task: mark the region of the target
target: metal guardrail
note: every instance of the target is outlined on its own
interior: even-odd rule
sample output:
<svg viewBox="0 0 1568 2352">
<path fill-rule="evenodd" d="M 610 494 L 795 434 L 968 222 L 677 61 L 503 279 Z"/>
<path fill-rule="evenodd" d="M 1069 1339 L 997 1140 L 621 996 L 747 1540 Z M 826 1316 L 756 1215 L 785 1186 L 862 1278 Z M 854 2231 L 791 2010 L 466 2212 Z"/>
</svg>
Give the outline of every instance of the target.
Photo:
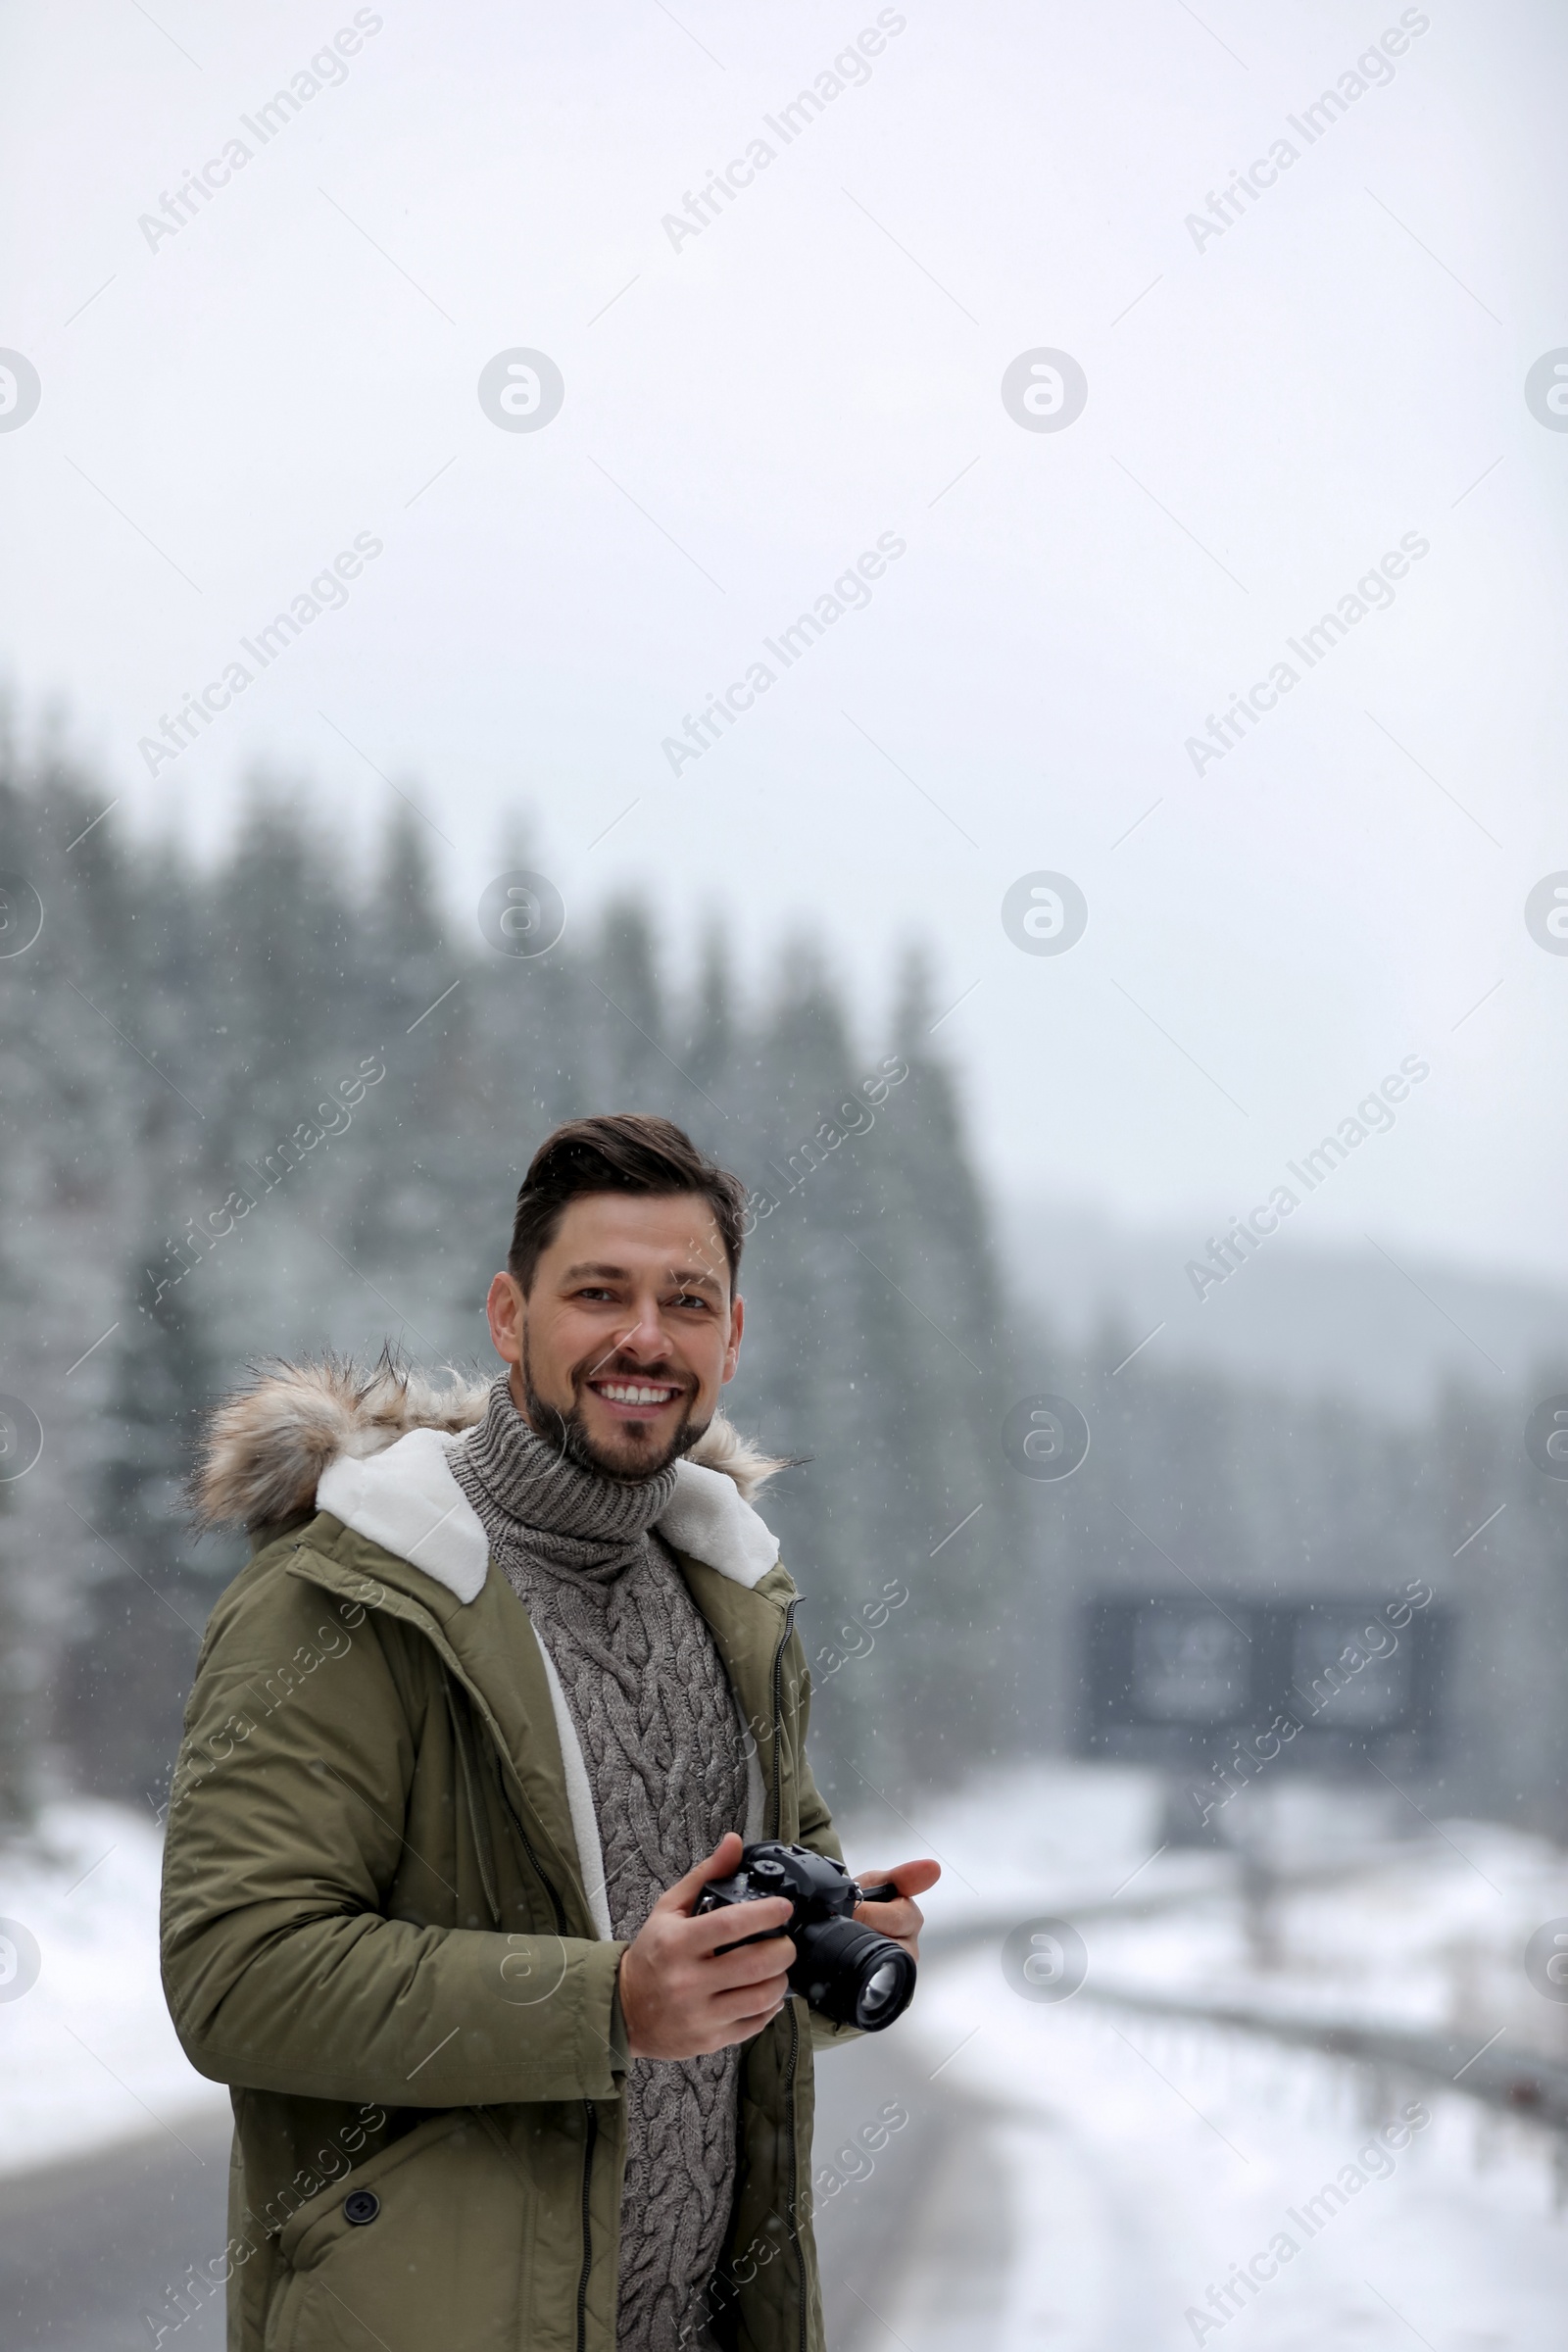
<svg viewBox="0 0 1568 2352">
<path fill-rule="evenodd" d="M 1534 2049 L 1509 2047 L 1507 2031 L 1478 2048 L 1453 2034 L 1302 2015 L 1237 2001 L 1194 1999 L 1098 1984 L 1091 1977 L 1075 1997 L 1129 2012 L 1241 2033 L 1376 2068 L 1464 2095 L 1494 2110 L 1540 2123 L 1568 2137 L 1568 2061 Z M 1076 1923 L 1093 1919 L 1148 1917 L 1242 1890 L 1238 1883 L 1150 1890 L 1131 1901 L 1053 1902 L 1053 1915 Z M 923 1956 L 933 1958 L 991 1942 L 999 1945 L 1019 1922 L 1020 1908 L 1006 1914 L 928 1929 L 921 1936 Z M 1281 1877 L 1281 1892 L 1353 1876 L 1370 1865 L 1365 1860 Z"/>
<path fill-rule="evenodd" d="M 1468 2096 L 1494 2109 L 1529 2118 L 1568 2134 L 1568 2062 L 1530 2050 L 1509 2052 L 1500 2041 L 1479 2048 L 1453 2036 L 1326 2021 L 1236 2003 L 1188 2001 L 1085 1984 L 1084 1994 L 1103 2006 L 1255 2034 L 1286 2045 L 1356 2061 Z"/>
</svg>

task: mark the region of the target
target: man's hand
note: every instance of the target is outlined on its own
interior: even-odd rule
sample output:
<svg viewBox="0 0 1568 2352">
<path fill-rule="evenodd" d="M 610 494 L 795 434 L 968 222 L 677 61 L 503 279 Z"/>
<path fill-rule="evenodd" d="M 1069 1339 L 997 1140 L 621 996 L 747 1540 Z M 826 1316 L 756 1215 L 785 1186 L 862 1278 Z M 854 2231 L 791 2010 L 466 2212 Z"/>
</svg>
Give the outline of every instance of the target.
<svg viewBox="0 0 1568 2352">
<path fill-rule="evenodd" d="M 855 1912 L 856 1921 L 882 1934 L 902 1945 L 911 1959 L 918 1960 L 918 1935 L 924 1919 L 918 1904 L 909 1898 L 928 1889 L 941 1877 L 941 1866 L 932 1859 L 917 1859 L 884 1870 L 864 1870 L 855 1873 L 859 1885 L 877 1886 L 890 1883 L 899 1889 L 899 1899 L 861 1903 Z"/>
<path fill-rule="evenodd" d="M 716 1956 L 718 1945 L 784 1927 L 793 1906 L 781 1896 L 693 1917 L 695 1905 L 707 1882 L 730 1875 L 739 1865 L 744 1841 L 728 1832 L 711 1854 L 662 1895 L 619 1963 L 618 1989 L 632 2057 L 686 2060 L 755 2036 L 776 2016 L 787 1995 L 787 1973 L 796 1956 L 794 1943 L 780 1935 Z"/>
</svg>

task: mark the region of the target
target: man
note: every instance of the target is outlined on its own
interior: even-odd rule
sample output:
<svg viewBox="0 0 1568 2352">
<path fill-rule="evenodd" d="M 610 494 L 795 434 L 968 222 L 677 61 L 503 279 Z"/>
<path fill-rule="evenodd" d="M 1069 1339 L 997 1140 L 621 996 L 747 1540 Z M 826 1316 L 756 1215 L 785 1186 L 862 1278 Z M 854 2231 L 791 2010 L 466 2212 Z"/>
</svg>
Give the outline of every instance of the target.
<svg viewBox="0 0 1568 2352">
<path fill-rule="evenodd" d="M 749 1497 L 774 1469 L 715 1410 L 741 1348 L 744 1189 L 664 1119 L 626 1115 L 570 1122 L 545 1140 L 519 1190 L 512 1249 L 488 1295 L 489 1331 L 506 1368 L 488 1391 L 430 1391 L 384 1361 L 367 1384 L 337 1363 L 271 1374 L 216 1414 L 199 1489 L 205 1516 L 248 1524 L 255 1555 L 216 1608 L 204 1642 L 170 1806 L 162 1948 L 170 2010 L 193 2065 L 232 2087 L 237 2129 L 227 2250 L 231 2345 L 245 2352 L 666 2351 L 710 2343 L 820 2352 L 821 2326 L 809 2217 L 812 2045 L 850 2037 L 787 1991 L 793 1945 L 780 1935 L 731 1950 L 732 1921 L 693 1912 L 704 1884 L 734 1869 L 745 1836 L 840 1850 L 803 1752 L 809 1697 L 792 1585 Z M 900 1892 L 861 1914 L 913 1951 L 931 1861 L 886 1873 Z M 753 1934 L 788 1918 L 781 1899 L 748 1914 Z"/>
</svg>

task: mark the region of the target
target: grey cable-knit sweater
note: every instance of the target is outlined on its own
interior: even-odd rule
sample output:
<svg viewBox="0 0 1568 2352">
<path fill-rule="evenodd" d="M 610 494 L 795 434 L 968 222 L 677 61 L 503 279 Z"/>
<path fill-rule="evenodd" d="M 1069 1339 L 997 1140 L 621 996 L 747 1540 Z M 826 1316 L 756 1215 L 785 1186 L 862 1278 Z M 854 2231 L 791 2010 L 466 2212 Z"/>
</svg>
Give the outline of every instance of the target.
<svg viewBox="0 0 1568 2352">
<path fill-rule="evenodd" d="M 747 1775 L 736 1705 L 707 1626 L 652 1523 L 669 1505 L 676 1478 L 673 1466 L 652 1480 L 620 1484 L 564 1460 L 516 1413 L 504 1374 L 495 1382 L 484 1418 L 452 1452 L 453 1473 L 482 1522 L 494 1555 L 522 1602 L 559 1674 L 581 1743 L 598 1815 L 612 1926 L 616 1938 L 634 1937 L 661 1892 L 710 1852 L 726 1830 L 745 1831 Z M 700 2329 L 705 2291 L 722 2247 L 734 2187 L 739 2050 L 733 2047 L 684 2062 L 633 2060 L 626 2082 L 627 2158 L 622 2205 L 618 2342 L 625 2352 L 670 2352 Z"/>
</svg>

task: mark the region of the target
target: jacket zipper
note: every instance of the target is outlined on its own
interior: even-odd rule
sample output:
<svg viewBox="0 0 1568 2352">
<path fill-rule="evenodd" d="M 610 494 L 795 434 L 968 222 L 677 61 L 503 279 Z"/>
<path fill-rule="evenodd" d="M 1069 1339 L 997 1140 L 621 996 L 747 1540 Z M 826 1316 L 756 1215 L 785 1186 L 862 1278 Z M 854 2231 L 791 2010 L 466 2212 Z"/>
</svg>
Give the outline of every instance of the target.
<svg viewBox="0 0 1568 2352">
<path fill-rule="evenodd" d="M 799 2192 L 799 2164 L 794 2096 L 800 2039 L 798 2021 L 792 1999 L 787 2005 L 790 2040 L 784 2075 L 784 2092 L 788 2118 L 789 2162 L 786 2228 L 801 2270 L 799 2312 L 801 2352 L 807 2352 L 807 2297 L 805 2289 L 804 2266 L 800 2266 L 798 2218 L 795 2210 Z M 782 1772 L 781 1755 L 782 1673 L 785 1652 L 801 1599 L 799 1595 L 786 1605 L 783 1627 L 771 1667 L 771 1696 L 774 1781 L 769 1802 L 770 1836 L 776 1839 L 782 1833 Z M 745 2107 L 745 2068 L 740 2069 L 736 2082 L 738 2125 Z"/>
<path fill-rule="evenodd" d="M 804 2260 L 802 2256 L 798 2208 L 799 2186 L 798 2145 L 795 2123 L 795 2089 L 800 2041 L 799 2021 L 792 2001 L 789 2008 L 790 2028 L 790 2047 L 785 2071 L 784 2087 L 789 2119 L 789 2165 L 788 2230 L 796 2255 L 798 2275 L 799 2352 L 808 2352 L 808 2298 Z"/>
<path fill-rule="evenodd" d="M 799 1595 L 786 1605 L 783 1628 L 773 1660 L 771 1685 L 774 1783 L 771 1798 L 771 1837 L 776 1840 L 781 1836 L 782 1808 L 781 1714 L 783 1661 L 795 1615 L 801 1603 Z"/>
<path fill-rule="evenodd" d="M 585 2101 L 586 2127 L 582 2199 L 582 2224 L 583 2257 L 578 2285 L 576 2342 L 577 2352 L 586 2352 L 586 2307 L 592 2262 L 591 2220 L 591 2185 L 592 2168 L 598 2131 L 597 2111 L 592 2101 Z"/>
<path fill-rule="evenodd" d="M 799 2159 L 795 2092 L 800 2044 L 800 2026 L 792 1999 L 788 2005 L 789 2046 L 783 2084 L 788 2126 L 788 2188 L 786 2229 L 796 2254 L 798 2275 L 799 2352 L 808 2352 L 808 2292 L 800 2242 L 799 2190 Z M 771 1809 L 773 1838 L 779 1838 L 782 1829 L 782 1678 L 784 1658 L 800 1600 L 799 1595 L 787 1603 L 783 1629 L 773 1659 L 771 1690 L 774 1781 Z"/>
</svg>

